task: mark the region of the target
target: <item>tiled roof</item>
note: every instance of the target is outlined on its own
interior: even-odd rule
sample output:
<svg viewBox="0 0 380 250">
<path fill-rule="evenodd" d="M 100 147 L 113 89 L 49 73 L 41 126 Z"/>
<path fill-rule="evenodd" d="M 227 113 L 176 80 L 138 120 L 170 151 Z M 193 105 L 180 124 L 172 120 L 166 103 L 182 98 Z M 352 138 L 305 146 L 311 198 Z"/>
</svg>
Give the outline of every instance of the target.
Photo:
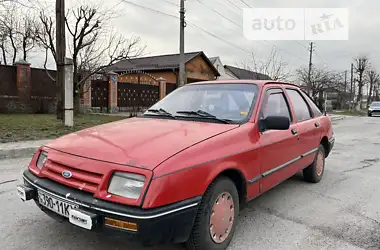
<svg viewBox="0 0 380 250">
<path fill-rule="evenodd" d="M 239 68 L 233 66 L 225 65 L 224 67 L 230 71 L 239 79 L 243 79 L 258 80 L 273 80 L 267 75 L 263 74 L 247 70 Z"/>
<path fill-rule="evenodd" d="M 107 71 L 112 71 L 119 72 L 131 70 L 151 70 L 174 69 L 178 69 L 180 60 L 179 58 L 179 54 L 169 54 L 167 55 L 162 55 L 147 57 L 143 57 L 137 58 L 121 61 L 109 67 Z M 213 68 L 217 76 L 219 76 L 218 72 L 210 61 L 205 55 L 202 51 L 197 52 L 185 53 L 185 64 L 197 56 L 202 56 L 207 63 Z"/>
</svg>

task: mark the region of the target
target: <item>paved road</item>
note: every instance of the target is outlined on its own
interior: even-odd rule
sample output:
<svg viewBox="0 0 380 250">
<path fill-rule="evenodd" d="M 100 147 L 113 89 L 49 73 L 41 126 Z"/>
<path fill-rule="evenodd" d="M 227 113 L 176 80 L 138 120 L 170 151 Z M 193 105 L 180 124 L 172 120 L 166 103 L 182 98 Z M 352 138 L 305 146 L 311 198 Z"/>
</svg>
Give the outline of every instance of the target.
<svg viewBox="0 0 380 250">
<path fill-rule="evenodd" d="M 314 185 L 305 183 L 299 175 L 294 177 L 253 201 L 248 206 L 241 214 L 238 230 L 229 250 L 248 249 L 346 249 L 380 249 L 380 118 L 365 118 L 348 118 L 335 124 L 337 139 L 336 148 L 327 162 L 327 169 L 323 180 L 320 184 Z M 0 249 L 88 249 L 101 250 L 105 249 L 144 250 L 140 246 L 122 239 L 117 239 L 80 230 L 70 225 L 58 223 L 42 213 L 33 203 L 23 203 L 15 196 L 15 187 L 23 167 L 27 164 L 28 159 L 0 161 Z M 179 250 L 184 248 L 179 245 L 149 248 L 153 250 Z"/>
</svg>

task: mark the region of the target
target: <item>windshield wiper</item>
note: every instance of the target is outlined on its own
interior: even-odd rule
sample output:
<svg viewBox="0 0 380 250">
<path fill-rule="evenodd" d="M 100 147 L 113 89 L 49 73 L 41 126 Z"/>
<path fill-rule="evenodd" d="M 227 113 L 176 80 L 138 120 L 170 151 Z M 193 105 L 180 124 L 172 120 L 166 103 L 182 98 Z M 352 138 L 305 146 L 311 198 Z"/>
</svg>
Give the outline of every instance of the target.
<svg viewBox="0 0 380 250">
<path fill-rule="evenodd" d="M 149 112 L 154 113 L 158 115 L 170 117 L 174 119 L 176 118 L 169 112 L 164 109 L 160 108 L 161 109 L 148 109 L 147 112 Z"/>
<path fill-rule="evenodd" d="M 191 116 L 195 116 L 208 119 L 212 119 L 226 124 L 230 124 L 234 122 L 233 121 L 228 119 L 222 119 L 215 116 L 207 112 L 202 110 L 197 110 L 199 111 L 178 111 L 175 113 L 182 114 L 186 114 Z"/>
</svg>

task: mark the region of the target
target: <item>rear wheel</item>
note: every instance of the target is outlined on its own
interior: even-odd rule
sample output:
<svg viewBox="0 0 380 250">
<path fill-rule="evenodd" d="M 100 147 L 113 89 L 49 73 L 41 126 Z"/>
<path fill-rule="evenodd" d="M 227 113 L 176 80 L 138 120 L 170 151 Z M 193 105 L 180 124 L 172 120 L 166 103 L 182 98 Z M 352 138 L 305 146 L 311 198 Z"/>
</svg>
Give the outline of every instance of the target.
<svg viewBox="0 0 380 250">
<path fill-rule="evenodd" d="M 323 146 L 324 145 L 320 145 L 317 152 L 316 156 L 313 162 L 310 166 L 303 170 L 303 175 L 305 180 L 312 183 L 319 183 L 321 180 L 323 176 L 325 167 L 325 150 Z"/>
<path fill-rule="evenodd" d="M 231 242 L 235 231 L 237 219 L 239 214 L 239 198 L 237 189 L 233 181 L 226 177 L 222 177 L 215 180 L 208 188 L 203 198 L 195 219 L 193 229 L 186 245 L 188 250 L 225 250 Z"/>
</svg>

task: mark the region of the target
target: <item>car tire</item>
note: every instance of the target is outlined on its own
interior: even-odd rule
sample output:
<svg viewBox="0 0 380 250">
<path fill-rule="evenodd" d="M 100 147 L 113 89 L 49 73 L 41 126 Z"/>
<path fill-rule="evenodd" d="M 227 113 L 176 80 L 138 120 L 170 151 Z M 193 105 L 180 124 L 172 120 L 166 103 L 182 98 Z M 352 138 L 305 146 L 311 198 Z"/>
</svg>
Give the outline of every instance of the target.
<svg viewBox="0 0 380 250">
<path fill-rule="evenodd" d="M 370 113 L 368 113 L 368 117 L 372 117 L 372 114 Z"/>
<path fill-rule="evenodd" d="M 324 145 L 320 145 L 318 149 L 317 153 L 313 162 L 311 165 L 303 170 L 303 174 L 304 178 L 307 182 L 314 183 L 319 183 L 321 180 L 323 176 L 325 168 L 325 150 L 323 146 Z"/>
<path fill-rule="evenodd" d="M 211 183 L 204 195 L 196 216 L 192 231 L 188 240 L 186 243 L 186 248 L 190 250 L 225 250 L 232 240 L 236 227 L 239 211 L 239 197 L 237 189 L 233 181 L 226 177 L 220 177 Z M 218 227 L 212 225 L 212 220 L 217 221 L 216 218 L 220 218 L 222 222 L 218 223 Z M 225 229 L 226 233 L 219 237 L 215 235 L 218 234 Z M 233 209 L 230 209 L 232 203 Z M 217 212 L 213 211 L 217 208 Z M 223 212 L 219 212 L 221 208 Z M 211 236 L 213 232 L 214 237 Z"/>
</svg>

